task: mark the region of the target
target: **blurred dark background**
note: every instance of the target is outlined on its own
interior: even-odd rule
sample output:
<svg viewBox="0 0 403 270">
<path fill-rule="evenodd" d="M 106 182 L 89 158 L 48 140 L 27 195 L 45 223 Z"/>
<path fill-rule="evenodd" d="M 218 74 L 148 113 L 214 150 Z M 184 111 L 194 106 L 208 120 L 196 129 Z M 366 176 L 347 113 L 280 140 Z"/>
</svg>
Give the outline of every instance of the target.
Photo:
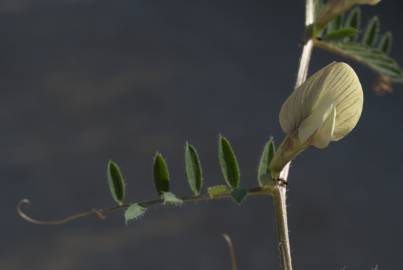
<svg viewBox="0 0 403 270">
<path fill-rule="evenodd" d="M 171 171 L 173 191 L 178 194 L 188 194 L 183 165 L 183 146 L 186 139 L 198 147 L 208 185 L 222 183 L 216 155 L 217 134 L 222 133 L 231 140 L 240 161 L 244 186 L 255 186 L 258 155 L 270 134 L 280 141 L 283 135 L 278 123 L 279 108 L 292 89 L 296 75 L 304 17 L 304 1 L 242 1 L 118 0 L 1 0 L 0 5 L 0 70 L 1 174 L 0 270 L 128 269 L 230 269 L 228 250 L 221 234 L 226 231 L 233 238 L 241 269 L 275 269 L 279 267 L 271 198 L 250 198 L 240 207 L 229 201 L 153 209 L 142 219 L 126 227 L 120 212 L 109 216 L 107 220 L 83 219 L 63 226 L 49 227 L 30 224 L 17 217 L 15 207 L 19 199 L 27 197 L 34 203 L 29 213 L 38 218 L 57 218 L 82 210 L 113 205 L 106 183 L 106 163 L 111 158 L 119 163 L 128 182 L 128 197 L 135 201 L 156 198 L 151 178 L 152 157 L 157 149 L 166 156 Z M 322 151 L 311 149 L 298 158 L 291 169 L 289 200 L 290 227 L 295 269 L 370 269 L 378 265 L 382 269 L 403 269 L 402 165 L 403 143 L 403 86 L 397 85 L 393 93 L 380 97 L 371 90 L 376 77 L 371 71 L 352 63 L 361 78 L 365 92 L 365 108 L 359 125 L 348 137 Z M 386 0 L 376 7 L 363 7 L 365 18 L 376 13 L 380 15 L 383 30 L 392 30 L 396 40 L 391 54 L 403 64 L 402 1 Z M 316 70 L 338 57 L 315 50 L 310 71 Z"/>
</svg>

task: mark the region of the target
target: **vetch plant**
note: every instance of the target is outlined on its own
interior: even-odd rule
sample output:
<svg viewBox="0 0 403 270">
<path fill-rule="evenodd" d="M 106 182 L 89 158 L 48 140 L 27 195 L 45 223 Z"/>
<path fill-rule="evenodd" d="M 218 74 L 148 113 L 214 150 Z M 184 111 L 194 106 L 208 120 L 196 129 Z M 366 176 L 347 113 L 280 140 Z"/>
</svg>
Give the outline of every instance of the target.
<svg viewBox="0 0 403 270">
<path fill-rule="evenodd" d="M 363 91 L 357 75 L 350 65 L 342 62 L 333 62 L 319 70 L 307 79 L 312 50 L 316 47 L 365 65 L 376 73 L 375 90 L 379 93 L 390 92 L 393 84 L 403 83 L 403 72 L 399 65 L 391 56 L 392 35 L 389 31 L 380 36 L 380 23 L 378 17 L 373 17 L 366 26 L 365 30 L 361 31 L 361 11 L 358 4 L 376 5 L 380 0 L 306 0 L 305 37 L 295 88 L 281 107 L 279 115 L 280 125 L 285 134 L 285 138 L 279 146 L 275 146 L 273 138 L 269 139 L 264 146 L 258 165 L 257 176 L 257 187 L 245 188 L 241 182 L 241 174 L 235 150 L 228 139 L 221 135 L 218 139 L 218 161 L 224 181 L 224 185 L 207 186 L 203 176 L 202 164 L 196 148 L 189 143 L 185 144 L 184 158 L 185 172 L 192 195 L 188 196 L 178 196 L 171 191 L 170 186 L 171 180 L 167 162 L 161 153 L 157 152 L 154 157 L 152 171 L 154 184 L 158 198 L 145 201 L 129 201 L 126 197 L 126 182 L 118 165 L 112 161 L 108 162 L 106 178 L 115 205 L 109 208 L 96 208 L 66 217 L 59 220 L 39 220 L 31 217 L 22 208 L 30 204 L 29 200 L 23 199 L 17 204 L 17 211 L 22 218 L 32 223 L 44 225 L 61 225 L 83 217 L 94 216 L 102 220 L 110 212 L 124 210 L 123 214 L 126 224 L 145 214 L 150 208 L 160 205 L 181 205 L 185 203 L 207 201 L 231 198 L 235 203 L 241 204 L 247 196 L 272 196 L 279 244 L 282 270 L 292 270 L 291 250 L 289 238 L 286 199 L 289 165 L 297 156 L 310 146 L 322 149 L 327 147 L 332 142 L 340 140 L 352 131 L 359 121 L 363 106 Z M 231 248 L 232 266 L 236 268 L 231 240 L 225 236 Z"/>
</svg>

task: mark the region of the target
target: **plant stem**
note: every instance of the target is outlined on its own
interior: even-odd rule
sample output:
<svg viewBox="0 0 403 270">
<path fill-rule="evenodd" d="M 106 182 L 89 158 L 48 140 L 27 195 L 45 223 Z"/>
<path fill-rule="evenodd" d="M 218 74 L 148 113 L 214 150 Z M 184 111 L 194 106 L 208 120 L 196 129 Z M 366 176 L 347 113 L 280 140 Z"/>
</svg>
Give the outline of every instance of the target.
<svg viewBox="0 0 403 270">
<path fill-rule="evenodd" d="M 273 194 L 273 202 L 274 206 L 278 237 L 279 245 L 279 250 L 281 257 L 282 266 L 283 270 L 292 270 L 292 264 L 290 248 L 290 244 L 288 230 L 287 210 L 286 201 L 286 188 L 276 184 Z"/>
<path fill-rule="evenodd" d="M 281 184 L 281 182 L 287 182 L 290 166 L 290 162 L 283 167 L 279 179 L 283 180 L 276 183 L 273 193 L 273 203 L 276 221 L 277 230 L 279 245 L 279 250 L 281 258 L 283 270 L 292 270 L 291 248 L 290 247 L 288 223 L 286 199 L 286 191 L 287 193 L 286 185 Z M 313 48 L 313 42 L 311 37 L 304 45 L 300 60 L 295 88 L 299 87 L 306 79 L 308 74 L 309 66 Z M 315 7 L 315 0 L 306 0 L 305 28 L 312 25 L 314 21 Z"/>
<path fill-rule="evenodd" d="M 65 224 L 78 219 L 94 215 L 100 219 L 105 219 L 106 214 L 119 210 L 123 210 L 129 207 L 133 203 L 127 203 L 120 205 L 114 206 L 109 208 L 93 209 L 75 214 L 66 217 L 61 219 L 53 220 L 40 220 L 33 218 L 27 214 L 23 210 L 23 206 L 28 206 L 32 203 L 27 199 L 22 199 L 17 205 L 17 211 L 20 216 L 25 220 L 31 223 L 42 225 L 60 225 Z M 196 196 L 188 196 L 180 197 L 181 200 L 186 203 L 193 202 L 199 202 L 222 199 L 226 199 L 231 198 L 230 193 L 224 193 L 218 196 L 210 197 L 208 194 Z M 259 187 L 249 188 L 247 196 L 272 195 L 273 191 L 272 187 L 263 188 Z M 146 201 L 138 202 L 137 203 L 146 208 L 159 205 L 165 202 L 161 199 L 155 199 Z"/>
<path fill-rule="evenodd" d="M 235 252 L 234 246 L 231 239 L 228 234 L 223 234 L 223 236 L 228 245 L 228 246 L 230 253 L 231 262 L 232 270 L 238 270 L 237 262 Z"/>
</svg>

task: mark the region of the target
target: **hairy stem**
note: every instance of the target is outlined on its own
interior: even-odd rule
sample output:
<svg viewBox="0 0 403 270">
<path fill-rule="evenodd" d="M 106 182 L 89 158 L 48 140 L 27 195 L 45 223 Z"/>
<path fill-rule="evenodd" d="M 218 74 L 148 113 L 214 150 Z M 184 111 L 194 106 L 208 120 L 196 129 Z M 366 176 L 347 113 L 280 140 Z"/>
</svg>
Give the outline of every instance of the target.
<svg viewBox="0 0 403 270">
<path fill-rule="evenodd" d="M 286 203 L 286 188 L 279 185 L 277 185 L 273 193 L 273 201 L 278 235 L 279 245 L 279 250 L 281 257 L 282 266 L 283 270 L 292 270 L 292 264 L 290 248 L 290 244 L 288 230 L 287 208 Z"/>
<path fill-rule="evenodd" d="M 287 193 L 286 185 L 280 184 L 286 182 L 287 182 L 289 172 L 290 164 L 288 162 L 281 171 L 279 179 L 282 179 L 276 185 L 273 192 L 273 203 L 275 214 L 278 238 L 279 242 L 279 250 L 281 258 L 283 270 L 292 270 L 291 250 L 290 246 L 286 200 L 286 191 Z M 300 60 L 295 88 L 299 87 L 306 79 L 308 74 L 309 66 L 313 48 L 313 42 L 310 38 L 304 45 Z M 315 0 L 306 0 L 305 26 L 307 27 L 313 24 L 315 12 Z"/>
<path fill-rule="evenodd" d="M 17 205 L 17 211 L 20 217 L 29 222 L 40 225 L 58 225 L 65 224 L 78 219 L 91 216 L 94 216 L 100 219 L 105 219 L 107 214 L 114 212 L 118 210 L 123 210 L 129 207 L 133 203 L 127 203 L 107 208 L 93 209 L 75 214 L 66 217 L 61 219 L 51 220 L 39 220 L 34 218 L 27 214 L 23 211 L 23 207 L 31 204 L 28 199 L 22 199 Z M 211 197 L 208 194 L 196 196 L 188 196 L 180 197 L 181 200 L 186 203 L 193 202 L 199 202 L 231 198 L 231 196 L 228 192 L 217 196 Z M 263 188 L 259 187 L 255 187 L 248 190 L 248 196 L 268 195 L 272 195 L 273 191 L 272 187 Z M 161 199 L 155 199 L 146 201 L 138 202 L 137 203 L 146 208 L 159 205 L 165 202 Z"/>
</svg>

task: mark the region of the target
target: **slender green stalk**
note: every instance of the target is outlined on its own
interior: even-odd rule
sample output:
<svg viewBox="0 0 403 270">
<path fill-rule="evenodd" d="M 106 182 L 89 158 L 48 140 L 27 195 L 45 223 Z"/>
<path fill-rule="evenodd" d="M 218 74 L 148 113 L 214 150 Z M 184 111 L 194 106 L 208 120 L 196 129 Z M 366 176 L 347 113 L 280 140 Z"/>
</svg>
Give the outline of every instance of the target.
<svg viewBox="0 0 403 270">
<path fill-rule="evenodd" d="M 17 211 L 20 216 L 25 220 L 31 223 L 42 225 L 58 225 L 65 224 L 78 219 L 91 216 L 95 216 L 100 219 L 105 219 L 106 215 L 112 212 L 119 210 L 123 210 L 129 207 L 133 203 L 126 203 L 108 208 L 93 209 L 75 214 L 66 217 L 61 219 L 51 220 L 39 220 L 32 217 L 27 214 L 23 211 L 23 207 L 31 204 L 28 199 L 22 199 L 17 205 Z M 184 203 L 197 202 L 201 202 L 222 199 L 227 199 L 232 197 L 229 193 L 225 193 L 218 196 L 211 197 L 207 194 L 196 196 L 185 196 L 180 198 Z M 269 187 L 267 188 L 255 187 L 248 190 L 248 196 L 268 195 L 272 195 L 273 189 Z M 144 201 L 140 202 L 135 202 L 143 207 L 147 208 L 159 205 L 165 202 L 161 199 L 155 199 L 153 200 Z"/>
<path fill-rule="evenodd" d="M 283 270 L 292 270 L 292 262 L 289 235 L 287 211 L 286 198 L 286 193 L 287 191 L 286 186 L 281 183 L 287 182 L 290 165 L 290 163 L 288 163 L 281 172 L 279 178 L 280 180 L 276 185 L 273 192 L 273 203 L 276 221 L 277 230 L 279 245 L 279 250 L 281 258 Z M 313 42 L 310 38 L 304 45 L 300 60 L 297 78 L 295 88 L 299 87 L 306 79 L 308 74 L 309 66 L 313 48 Z M 313 24 L 315 11 L 315 0 L 306 0 L 306 11 L 305 26 L 307 27 Z"/>
</svg>

